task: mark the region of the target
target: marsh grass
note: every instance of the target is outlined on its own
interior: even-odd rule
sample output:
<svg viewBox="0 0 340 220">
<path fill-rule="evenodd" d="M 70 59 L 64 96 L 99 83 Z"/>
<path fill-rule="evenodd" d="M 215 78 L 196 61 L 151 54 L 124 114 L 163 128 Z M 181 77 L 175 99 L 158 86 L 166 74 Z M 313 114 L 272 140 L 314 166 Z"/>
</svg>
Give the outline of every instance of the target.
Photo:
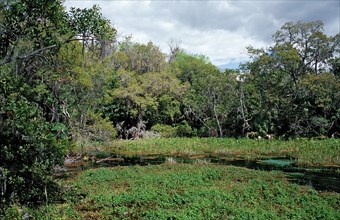
<svg viewBox="0 0 340 220">
<path fill-rule="evenodd" d="M 165 164 L 174 164 L 178 163 L 175 158 L 171 157 L 166 157 L 165 160 Z"/>
<path fill-rule="evenodd" d="M 157 138 L 153 139 L 125 140 L 118 140 L 114 142 L 109 146 L 104 149 L 116 154 L 132 156 L 145 155 L 165 155 L 191 157 L 198 155 L 214 156 L 247 159 L 253 159 L 269 157 L 289 157 L 296 158 L 299 165 L 320 166 L 340 166 L 340 139 L 334 139 L 315 140 L 307 139 L 283 140 L 261 140 L 245 139 L 223 138 Z"/>
<path fill-rule="evenodd" d="M 306 186 L 301 186 L 288 182 L 285 176 L 277 172 L 266 172 L 236 167 L 206 164 L 184 164 L 178 163 L 144 167 L 136 166 L 130 167 L 102 168 L 86 171 L 79 175 L 71 184 L 75 192 L 71 199 L 66 201 L 63 205 L 49 205 L 49 214 L 55 219 L 337 219 L 340 213 L 339 208 L 340 197 L 338 193 L 320 193 Z M 44 218 L 44 212 L 35 211 L 33 215 Z M 76 195 L 85 195 L 75 199 Z"/>
</svg>

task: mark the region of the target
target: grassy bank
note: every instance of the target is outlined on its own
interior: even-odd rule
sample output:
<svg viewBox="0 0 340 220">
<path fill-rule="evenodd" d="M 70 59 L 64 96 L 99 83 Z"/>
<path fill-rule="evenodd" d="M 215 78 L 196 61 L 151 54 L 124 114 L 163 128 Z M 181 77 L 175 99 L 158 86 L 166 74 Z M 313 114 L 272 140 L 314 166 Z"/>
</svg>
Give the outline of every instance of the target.
<svg viewBox="0 0 340 220">
<path fill-rule="evenodd" d="M 340 139 L 311 140 L 305 139 L 289 140 L 285 141 L 281 140 L 260 140 L 244 139 L 222 138 L 161 138 L 159 139 L 122 140 L 116 141 L 111 145 L 104 148 L 107 151 L 118 154 L 130 156 L 139 155 L 150 155 L 155 154 L 181 156 L 197 156 L 201 155 L 210 156 L 221 156 L 235 158 L 241 158 L 252 159 L 275 156 L 284 156 L 297 158 L 298 163 L 302 165 L 321 166 L 340 166 Z"/>
<path fill-rule="evenodd" d="M 307 186 L 301 186 L 288 182 L 284 175 L 276 172 L 266 172 L 228 166 L 208 165 L 164 164 L 156 166 L 103 168 L 85 171 L 67 185 L 78 192 L 69 195 L 64 203 L 45 206 L 30 212 L 37 219 L 337 219 L 340 214 L 339 207 L 340 197 L 338 193 L 323 193 L 315 191 Z"/>
</svg>

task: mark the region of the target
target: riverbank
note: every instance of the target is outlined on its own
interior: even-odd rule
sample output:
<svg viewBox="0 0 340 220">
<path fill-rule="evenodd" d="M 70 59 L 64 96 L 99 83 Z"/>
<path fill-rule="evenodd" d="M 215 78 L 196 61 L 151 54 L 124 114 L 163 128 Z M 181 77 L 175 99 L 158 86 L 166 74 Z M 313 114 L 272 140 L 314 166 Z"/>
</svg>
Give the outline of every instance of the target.
<svg viewBox="0 0 340 220">
<path fill-rule="evenodd" d="M 331 139 L 315 140 L 305 139 L 283 140 L 261 140 L 245 139 L 223 138 L 157 138 L 155 139 L 121 140 L 114 141 L 112 144 L 102 147 L 103 150 L 114 154 L 129 156 L 154 155 L 160 155 L 185 156 L 189 157 L 198 156 L 212 156 L 245 159 L 255 159 L 269 157 L 288 157 L 295 158 L 298 165 L 315 166 L 329 166 L 340 167 L 340 139 Z"/>
</svg>

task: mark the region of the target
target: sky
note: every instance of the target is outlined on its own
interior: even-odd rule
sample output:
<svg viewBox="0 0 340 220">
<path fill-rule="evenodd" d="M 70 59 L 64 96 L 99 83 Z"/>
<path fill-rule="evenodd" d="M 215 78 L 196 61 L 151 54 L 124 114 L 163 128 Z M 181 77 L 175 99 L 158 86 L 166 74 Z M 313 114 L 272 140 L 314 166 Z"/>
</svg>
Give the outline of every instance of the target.
<svg viewBox="0 0 340 220">
<path fill-rule="evenodd" d="M 299 21 L 306 22 L 320 20 L 324 22 L 324 32 L 329 36 L 333 36 L 340 32 L 340 1 L 336 0 L 210 0 L 146 0 L 142 1 L 134 0 L 125 1 L 121 0 L 92 1 L 88 0 L 66 0 L 64 4 L 67 7 L 76 7 L 80 8 L 91 7 L 96 3 L 102 10 L 103 16 L 110 20 L 111 24 L 117 29 L 120 36 L 132 36 L 132 41 L 143 43 L 151 41 L 165 53 L 169 52 L 169 42 L 173 40 L 179 43 L 180 47 L 190 54 L 202 54 L 208 56 L 213 64 L 230 68 L 236 68 L 239 64 L 248 60 L 246 47 L 250 45 L 256 47 L 269 47 L 272 43 L 272 35 L 285 23 L 289 21 L 295 22 Z"/>
</svg>

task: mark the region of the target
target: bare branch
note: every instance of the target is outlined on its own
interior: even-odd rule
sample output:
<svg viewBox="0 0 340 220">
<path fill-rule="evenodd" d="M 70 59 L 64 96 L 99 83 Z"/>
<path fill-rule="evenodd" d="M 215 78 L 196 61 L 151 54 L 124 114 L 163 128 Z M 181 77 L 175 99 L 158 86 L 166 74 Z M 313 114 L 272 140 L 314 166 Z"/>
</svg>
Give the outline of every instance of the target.
<svg viewBox="0 0 340 220">
<path fill-rule="evenodd" d="M 39 53 L 53 48 L 57 46 L 58 45 L 52 45 L 42 48 L 39 49 L 31 52 L 25 55 L 14 57 L 12 57 L 8 59 L 3 60 L 0 64 L 0 66 L 1 66 L 8 63 L 12 62 L 16 60 L 24 60 L 34 56 Z"/>
<path fill-rule="evenodd" d="M 38 49 L 27 54 L 14 57 L 13 58 L 13 54 L 17 44 L 18 44 L 18 39 L 13 46 L 12 51 L 11 49 L 10 55 L 1 62 L 0 61 L 0 66 L 5 65 L 5 64 L 10 63 L 16 60 L 24 60 L 32 57 L 40 53 L 53 48 L 57 47 L 57 44 L 52 45 L 42 48 Z M 69 43 L 73 41 L 79 41 L 82 39 L 73 38 L 73 36 L 72 36 L 67 39 L 67 40 L 62 43 L 63 44 Z"/>
</svg>

